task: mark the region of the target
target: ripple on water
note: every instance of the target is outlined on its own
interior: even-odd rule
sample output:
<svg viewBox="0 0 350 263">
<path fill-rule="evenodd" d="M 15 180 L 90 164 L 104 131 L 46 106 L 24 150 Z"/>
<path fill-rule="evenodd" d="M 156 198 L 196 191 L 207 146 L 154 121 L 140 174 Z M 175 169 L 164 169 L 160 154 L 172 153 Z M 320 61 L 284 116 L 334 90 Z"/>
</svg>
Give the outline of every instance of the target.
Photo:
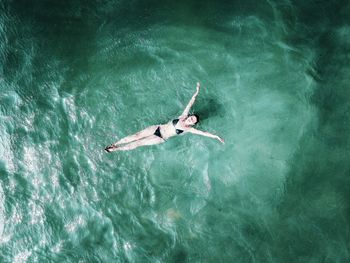
<svg viewBox="0 0 350 263">
<path fill-rule="evenodd" d="M 32 251 L 26 250 L 23 251 L 15 255 L 13 259 L 13 263 L 23 263 L 27 262 L 27 259 L 32 255 Z"/>
<path fill-rule="evenodd" d="M 11 142 L 11 135 L 13 132 L 16 119 L 16 114 L 19 110 L 19 106 L 21 103 L 21 99 L 15 91 L 7 91 L 0 95 L 0 160 L 5 161 L 5 166 L 8 172 L 12 173 L 15 171 L 14 156 L 12 150 L 11 152 L 12 147 Z M 1 83 L 0 88 L 1 90 Z"/>
</svg>

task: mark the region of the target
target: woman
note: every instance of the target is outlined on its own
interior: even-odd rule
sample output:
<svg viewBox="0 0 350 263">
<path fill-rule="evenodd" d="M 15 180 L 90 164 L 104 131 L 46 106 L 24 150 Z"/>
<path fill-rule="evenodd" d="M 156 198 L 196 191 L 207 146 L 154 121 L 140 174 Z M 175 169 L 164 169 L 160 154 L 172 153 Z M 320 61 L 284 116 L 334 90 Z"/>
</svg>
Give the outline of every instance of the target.
<svg viewBox="0 0 350 263">
<path fill-rule="evenodd" d="M 221 142 L 224 143 L 223 139 L 216 135 L 196 129 L 192 126 L 199 122 L 199 117 L 196 115 L 188 115 L 189 111 L 191 107 L 194 103 L 197 96 L 199 92 L 200 86 L 199 82 L 197 84 L 196 91 L 188 104 L 183 112 L 178 118 L 173 120 L 166 124 L 158 125 L 154 125 L 147 128 L 135 134 L 128 136 L 105 148 L 106 152 L 131 150 L 141 146 L 159 144 L 165 142 L 169 138 L 175 136 L 179 134 L 191 133 L 206 136 L 212 138 L 217 139 Z"/>
</svg>

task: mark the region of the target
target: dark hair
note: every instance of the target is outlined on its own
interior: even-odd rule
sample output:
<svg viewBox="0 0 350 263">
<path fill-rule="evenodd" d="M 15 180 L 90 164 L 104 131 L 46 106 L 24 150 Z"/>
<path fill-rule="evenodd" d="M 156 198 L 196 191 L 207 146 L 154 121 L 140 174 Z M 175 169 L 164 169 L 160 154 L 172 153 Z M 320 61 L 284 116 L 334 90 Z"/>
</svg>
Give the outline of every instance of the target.
<svg viewBox="0 0 350 263">
<path fill-rule="evenodd" d="M 189 116 L 195 116 L 197 120 L 195 124 L 199 123 L 200 119 L 198 115 L 196 114 L 192 114 Z"/>
</svg>

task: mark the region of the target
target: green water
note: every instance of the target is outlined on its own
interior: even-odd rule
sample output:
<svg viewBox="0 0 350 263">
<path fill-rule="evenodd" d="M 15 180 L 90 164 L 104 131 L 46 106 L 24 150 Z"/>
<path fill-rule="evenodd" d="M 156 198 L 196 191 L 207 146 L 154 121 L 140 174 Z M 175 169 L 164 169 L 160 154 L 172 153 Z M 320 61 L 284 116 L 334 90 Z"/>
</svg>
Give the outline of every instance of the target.
<svg viewBox="0 0 350 263">
<path fill-rule="evenodd" d="M 0 5 L 0 262 L 350 262 L 350 124 L 350 62 L 350 5 L 348 1 L 122 1 L 49 1 L 1 0 Z M 133 151 L 108 153 L 102 151 L 106 145 L 150 125 L 167 122 L 181 113 L 194 92 L 197 80 L 203 85 L 193 111 L 202 119 L 198 128 L 220 135 L 226 142 L 225 146 L 209 138 L 192 135 L 178 136 L 161 145 L 139 148 Z"/>
</svg>

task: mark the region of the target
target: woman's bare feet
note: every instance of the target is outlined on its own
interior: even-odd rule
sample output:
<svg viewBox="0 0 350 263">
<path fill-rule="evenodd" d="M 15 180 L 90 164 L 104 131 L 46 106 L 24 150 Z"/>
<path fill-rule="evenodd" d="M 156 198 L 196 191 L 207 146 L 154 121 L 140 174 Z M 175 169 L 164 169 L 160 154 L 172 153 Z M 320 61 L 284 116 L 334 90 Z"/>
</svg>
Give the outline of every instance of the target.
<svg viewBox="0 0 350 263">
<path fill-rule="evenodd" d="M 119 147 L 118 146 L 112 145 L 108 146 L 107 146 L 104 150 L 109 153 L 113 151 L 117 151 L 115 150 Z"/>
</svg>

